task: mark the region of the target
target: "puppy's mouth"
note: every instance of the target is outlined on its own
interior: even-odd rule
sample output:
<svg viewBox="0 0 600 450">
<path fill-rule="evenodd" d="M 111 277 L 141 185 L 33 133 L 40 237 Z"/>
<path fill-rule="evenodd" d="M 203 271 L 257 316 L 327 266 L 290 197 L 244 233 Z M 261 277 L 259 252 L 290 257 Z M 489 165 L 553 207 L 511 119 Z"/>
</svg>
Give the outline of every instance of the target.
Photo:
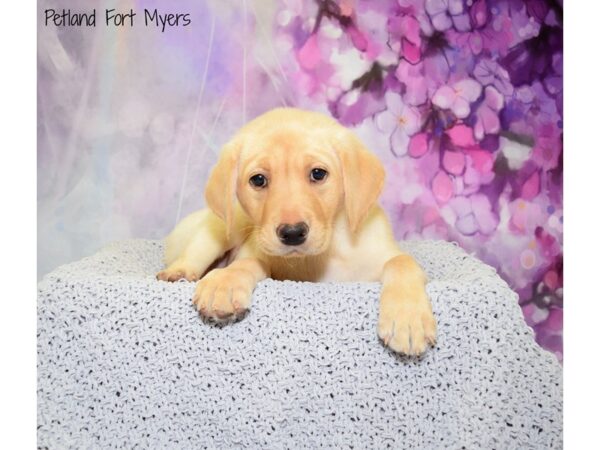
<svg viewBox="0 0 600 450">
<path fill-rule="evenodd" d="M 290 249 L 286 252 L 281 254 L 280 256 L 289 257 L 299 257 L 306 256 L 307 254 L 296 248 L 291 248 L 293 249 Z"/>
<path fill-rule="evenodd" d="M 301 245 L 289 246 L 281 243 L 260 239 L 258 241 L 258 246 L 262 252 L 268 255 L 273 256 L 287 258 L 299 258 L 318 255 L 326 251 L 327 245 L 326 239 L 318 243 L 306 242 Z"/>
<path fill-rule="evenodd" d="M 277 245 L 272 248 L 269 246 L 261 246 L 264 253 L 268 254 L 272 256 L 291 258 L 303 257 L 315 254 L 314 250 L 310 249 L 305 249 L 297 247 L 290 247 L 279 245 Z"/>
</svg>

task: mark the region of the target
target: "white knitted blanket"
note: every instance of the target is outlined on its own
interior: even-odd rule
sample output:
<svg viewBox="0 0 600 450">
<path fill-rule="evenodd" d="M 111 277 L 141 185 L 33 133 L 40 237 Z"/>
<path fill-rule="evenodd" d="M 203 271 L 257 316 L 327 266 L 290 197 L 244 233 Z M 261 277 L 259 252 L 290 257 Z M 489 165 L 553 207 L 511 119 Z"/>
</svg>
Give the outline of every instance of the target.
<svg viewBox="0 0 600 450">
<path fill-rule="evenodd" d="M 116 243 L 84 260 L 63 266 L 46 276 L 39 285 L 38 314 L 38 446 L 52 449 L 71 448 L 393 448 L 545 449 L 562 447 L 562 370 L 554 356 L 538 347 L 523 319 L 515 294 L 491 269 L 452 244 L 428 241 L 403 243 L 403 247 L 418 259 L 429 275 L 428 289 L 439 326 L 438 346 L 419 359 L 398 356 L 383 347 L 376 335 L 379 283 L 308 283 L 263 281 L 255 292 L 251 311 L 242 321 L 224 327 L 203 323 L 190 303 L 195 284 L 158 282 L 153 277 L 160 267 L 162 246 L 160 242 L 139 240 Z"/>
</svg>

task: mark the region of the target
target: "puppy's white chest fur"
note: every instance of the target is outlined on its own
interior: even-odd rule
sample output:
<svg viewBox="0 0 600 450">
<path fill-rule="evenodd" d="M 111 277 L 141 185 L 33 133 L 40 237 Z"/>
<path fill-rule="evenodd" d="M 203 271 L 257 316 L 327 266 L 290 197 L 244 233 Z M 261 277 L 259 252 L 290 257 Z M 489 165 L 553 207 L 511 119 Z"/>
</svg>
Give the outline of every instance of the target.
<svg viewBox="0 0 600 450">
<path fill-rule="evenodd" d="M 360 263 L 350 262 L 344 258 L 332 258 L 323 274 L 322 278 L 317 281 L 332 282 L 336 282 L 345 281 L 349 282 L 368 281 L 378 281 L 381 275 L 381 267 L 368 263 L 371 261 L 363 261 Z"/>
<path fill-rule="evenodd" d="M 372 210 L 359 231 L 352 234 L 345 217 L 339 217 L 335 225 L 338 238 L 334 240 L 330 264 L 324 274 L 324 281 L 375 281 L 380 279 L 385 262 L 397 254 L 399 250 L 393 245 L 389 245 L 395 240 L 389 224 L 382 209 L 377 205 Z"/>
</svg>

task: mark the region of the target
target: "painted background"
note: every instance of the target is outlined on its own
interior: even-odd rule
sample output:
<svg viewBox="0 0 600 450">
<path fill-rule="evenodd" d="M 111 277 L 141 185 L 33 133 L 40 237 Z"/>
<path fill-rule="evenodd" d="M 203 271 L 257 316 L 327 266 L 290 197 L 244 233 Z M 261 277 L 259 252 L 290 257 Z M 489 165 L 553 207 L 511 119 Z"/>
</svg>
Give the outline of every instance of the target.
<svg viewBox="0 0 600 450">
<path fill-rule="evenodd" d="M 562 357 L 562 0 L 424 0 L 140 1 L 76 2 L 40 0 L 38 44 L 38 236 L 40 277 L 58 265 L 88 255 L 115 238 L 162 238 L 182 216 L 203 206 L 203 186 L 220 146 L 246 121 L 271 108 L 286 105 L 328 112 L 356 131 L 385 164 L 389 175 L 382 200 L 399 239 L 435 238 L 454 241 L 495 268 L 519 295 L 526 320 L 534 327 L 539 343 Z M 79 12 L 99 8 L 96 28 L 60 28 L 44 26 L 44 8 L 70 8 Z M 191 26 L 161 29 L 143 26 L 143 8 L 191 14 Z M 102 24 L 104 8 L 138 12 L 134 28 L 107 28 Z"/>
</svg>

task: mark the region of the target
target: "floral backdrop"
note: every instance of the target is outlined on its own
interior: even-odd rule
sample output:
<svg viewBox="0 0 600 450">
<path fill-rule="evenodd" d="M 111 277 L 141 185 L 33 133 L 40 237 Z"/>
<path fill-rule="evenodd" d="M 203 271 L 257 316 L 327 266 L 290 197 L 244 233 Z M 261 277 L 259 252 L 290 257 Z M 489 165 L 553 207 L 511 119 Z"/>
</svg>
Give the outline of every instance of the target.
<svg viewBox="0 0 600 450">
<path fill-rule="evenodd" d="M 61 263 L 88 255 L 107 242 L 118 238 L 164 236 L 181 216 L 203 205 L 202 186 L 221 146 L 242 123 L 275 106 L 294 106 L 327 112 L 356 131 L 385 164 L 389 176 L 382 199 L 399 239 L 443 239 L 453 241 L 495 268 L 517 293 L 526 319 L 535 330 L 538 342 L 562 359 L 562 0 L 321 0 L 168 2 L 134 0 L 117 2 L 119 7 L 191 13 L 192 26 L 168 28 L 165 32 L 147 27 L 131 28 L 58 29 L 40 26 L 38 37 L 38 125 L 39 275 Z M 41 1 L 40 7 L 68 7 L 69 1 Z"/>
</svg>

